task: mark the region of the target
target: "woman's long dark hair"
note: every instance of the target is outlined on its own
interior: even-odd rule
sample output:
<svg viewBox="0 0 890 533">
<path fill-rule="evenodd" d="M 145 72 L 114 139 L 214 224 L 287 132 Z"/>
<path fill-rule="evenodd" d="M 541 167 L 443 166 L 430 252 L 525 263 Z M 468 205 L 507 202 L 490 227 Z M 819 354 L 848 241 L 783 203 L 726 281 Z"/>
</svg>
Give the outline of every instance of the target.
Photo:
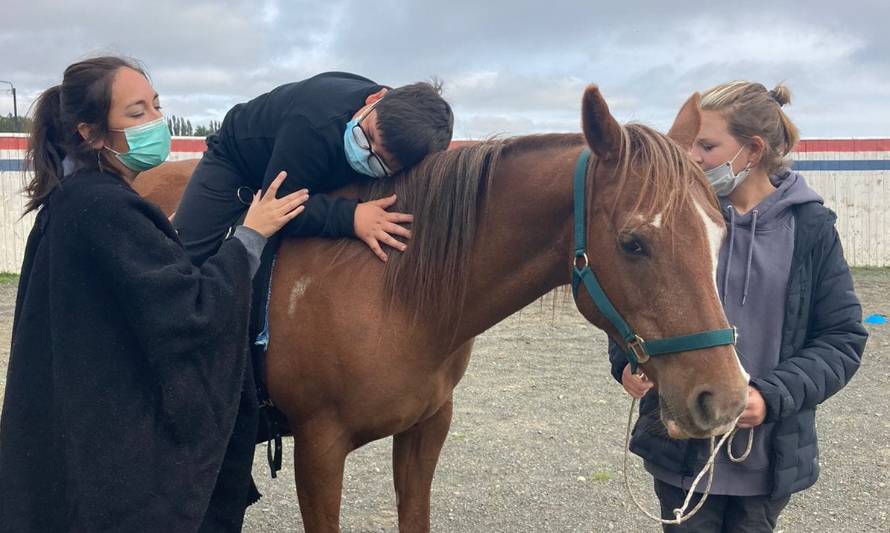
<svg viewBox="0 0 890 533">
<path fill-rule="evenodd" d="M 116 72 L 124 67 L 133 69 L 145 75 L 144 70 L 133 60 L 121 57 L 105 56 L 78 61 L 65 69 L 62 83 L 45 90 L 34 104 L 33 118 L 27 160 L 28 167 L 33 173 L 32 179 L 26 184 L 24 191 L 29 199 L 26 205 L 25 213 L 38 209 L 57 186 L 63 176 L 63 161 L 66 157 L 76 165 L 89 168 L 98 167 L 98 156 L 91 144 L 108 134 L 108 117 L 112 96 L 112 85 Z M 84 140 L 77 128 L 80 123 L 90 124 L 92 137 Z"/>
</svg>

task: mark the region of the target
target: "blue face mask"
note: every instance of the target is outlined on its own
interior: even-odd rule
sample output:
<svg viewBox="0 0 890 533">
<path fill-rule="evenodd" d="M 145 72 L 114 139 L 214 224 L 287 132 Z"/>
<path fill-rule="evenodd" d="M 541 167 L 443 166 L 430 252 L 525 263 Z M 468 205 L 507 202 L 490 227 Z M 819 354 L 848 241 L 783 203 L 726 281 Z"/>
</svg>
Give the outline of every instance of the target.
<svg viewBox="0 0 890 533">
<path fill-rule="evenodd" d="M 171 143 L 171 136 L 166 120 L 162 117 L 154 121 L 120 130 L 111 129 L 110 131 L 124 132 L 129 148 L 126 153 L 119 153 L 108 146 L 104 147 L 114 154 L 123 165 L 132 170 L 139 172 L 151 169 L 163 163 L 169 155 Z"/>
<path fill-rule="evenodd" d="M 737 174 L 732 171 L 732 164 L 745 147 L 742 146 L 732 159 L 705 172 L 706 177 L 717 195 L 721 197 L 727 196 L 744 181 L 749 174 L 751 164 L 749 162 L 744 169 L 740 170 Z"/>
<path fill-rule="evenodd" d="M 344 134 L 344 149 L 347 160 L 352 168 L 358 173 L 376 178 L 382 178 L 392 173 L 380 156 L 373 151 L 360 123 L 371 111 L 372 107 L 358 119 L 353 119 L 348 122 Z"/>
</svg>

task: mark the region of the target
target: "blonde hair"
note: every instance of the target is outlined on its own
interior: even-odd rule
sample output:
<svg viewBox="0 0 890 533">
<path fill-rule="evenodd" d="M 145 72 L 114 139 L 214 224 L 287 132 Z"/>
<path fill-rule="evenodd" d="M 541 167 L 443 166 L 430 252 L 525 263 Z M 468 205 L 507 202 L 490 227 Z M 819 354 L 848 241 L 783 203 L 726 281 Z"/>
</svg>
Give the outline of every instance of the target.
<svg viewBox="0 0 890 533">
<path fill-rule="evenodd" d="M 781 107 L 791 102 L 791 91 L 781 83 L 769 92 L 762 84 L 743 81 L 733 81 L 710 88 L 701 96 L 701 109 L 718 112 L 726 119 L 729 133 L 742 144 L 749 144 L 756 135 L 765 141 L 764 153 L 758 165 L 771 175 L 788 165 L 785 158 L 799 140 L 799 130 L 783 111 Z"/>
</svg>

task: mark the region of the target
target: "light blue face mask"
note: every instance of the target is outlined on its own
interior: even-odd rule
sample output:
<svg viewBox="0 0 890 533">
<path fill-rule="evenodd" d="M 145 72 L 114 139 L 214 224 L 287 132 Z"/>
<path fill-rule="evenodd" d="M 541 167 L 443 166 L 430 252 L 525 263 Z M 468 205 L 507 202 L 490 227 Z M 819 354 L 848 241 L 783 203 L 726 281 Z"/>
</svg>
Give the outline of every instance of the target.
<svg viewBox="0 0 890 533">
<path fill-rule="evenodd" d="M 352 168 L 357 172 L 375 178 L 382 178 L 391 174 L 390 170 L 383 161 L 381 157 L 373 151 L 360 123 L 370 112 L 376 103 L 359 118 L 350 120 L 347 124 L 344 134 L 344 149 L 347 160 Z"/>
<path fill-rule="evenodd" d="M 732 164 L 744 148 L 743 145 L 732 159 L 709 170 L 705 171 L 705 175 L 715 192 L 719 197 L 723 197 L 727 196 L 744 181 L 749 174 L 750 170 L 750 163 L 736 174 L 732 169 Z"/>
<path fill-rule="evenodd" d="M 163 163 L 169 155 L 171 143 L 171 136 L 166 120 L 162 117 L 153 121 L 121 130 L 113 129 L 109 131 L 124 132 L 129 148 L 126 153 L 120 153 L 107 146 L 104 147 L 112 152 L 123 165 L 132 170 L 139 172 L 151 169 Z"/>
</svg>

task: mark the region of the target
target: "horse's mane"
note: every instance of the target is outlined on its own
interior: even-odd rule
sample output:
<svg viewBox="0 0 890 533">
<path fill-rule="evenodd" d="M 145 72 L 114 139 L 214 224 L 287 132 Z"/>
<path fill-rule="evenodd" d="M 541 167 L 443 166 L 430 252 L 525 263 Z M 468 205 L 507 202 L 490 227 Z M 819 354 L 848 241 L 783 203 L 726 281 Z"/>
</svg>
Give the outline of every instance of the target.
<svg viewBox="0 0 890 533">
<path fill-rule="evenodd" d="M 389 248 L 384 281 L 384 291 L 391 305 L 397 302 L 415 318 L 433 311 L 445 327 L 454 326 L 465 300 L 470 262 L 478 224 L 484 211 L 489 184 L 502 158 L 545 148 L 581 146 L 584 141 L 580 134 L 545 134 L 470 143 L 430 155 L 410 170 L 394 177 L 370 182 L 360 193 L 362 198 L 371 199 L 398 194 L 398 203 L 391 209 L 413 214 L 412 237 L 404 254 Z M 634 211 L 650 216 L 660 212 L 667 225 L 673 214 L 688 201 L 691 189 L 688 177 L 694 175 L 705 184 L 703 175 L 678 146 L 662 134 L 644 125 L 630 124 L 623 127 L 623 146 L 617 172 L 626 176 L 633 168 L 642 178 L 642 188 L 636 192 L 619 185 L 619 194 L 634 194 L 637 199 Z"/>
<path fill-rule="evenodd" d="M 470 261 L 480 217 L 484 213 L 489 185 L 502 157 L 548 146 L 578 144 L 583 142 L 580 135 L 549 134 L 462 143 L 448 150 L 431 154 L 408 171 L 390 178 L 370 182 L 359 193 L 363 199 L 374 199 L 396 194 L 399 202 L 390 209 L 414 214 L 414 221 L 410 226 L 412 236 L 404 253 L 389 249 L 384 278 L 384 292 L 390 305 L 397 302 L 416 318 L 428 312 L 435 312 L 443 325 L 454 325 L 465 299 Z"/>
<path fill-rule="evenodd" d="M 507 144 L 506 140 L 491 140 L 470 144 L 432 154 L 404 174 L 372 183 L 364 197 L 375 198 L 396 194 L 399 202 L 392 209 L 413 214 L 415 220 L 410 226 L 412 236 L 404 253 L 388 249 L 389 258 L 385 269 L 384 290 L 389 306 L 397 302 L 417 319 L 426 310 L 435 310 L 443 324 L 453 324 L 463 303 L 468 279 L 466 273 L 480 215 L 483 211 L 490 180 Z"/>
</svg>

